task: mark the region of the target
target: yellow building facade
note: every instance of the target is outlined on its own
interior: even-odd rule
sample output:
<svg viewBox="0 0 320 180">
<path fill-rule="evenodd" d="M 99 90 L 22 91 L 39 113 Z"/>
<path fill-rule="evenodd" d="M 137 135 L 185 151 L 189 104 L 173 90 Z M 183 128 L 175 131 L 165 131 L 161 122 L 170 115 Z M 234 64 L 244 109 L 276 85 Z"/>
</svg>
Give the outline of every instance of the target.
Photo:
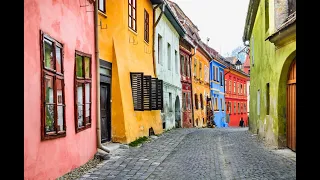
<svg viewBox="0 0 320 180">
<path fill-rule="evenodd" d="M 195 54 L 192 58 L 192 63 L 191 70 L 193 75 L 192 80 L 193 105 L 194 127 L 203 127 L 207 125 L 207 119 L 206 121 L 207 116 L 206 113 L 207 97 L 210 97 L 209 73 L 209 69 L 210 55 L 200 46 L 198 46 L 196 50 Z"/>
<path fill-rule="evenodd" d="M 140 72 L 155 78 L 153 63 L 153 22 L 153 10 L 152 1 L 148 0 L 106 0 L 104 5 L 99 3 L 99 9 L 98 22 L 99 26 L 98 30 L 99 52 L 99 56 L 100 62 L 107 62 L 111 67 L 109 70 L 111 78 L 110 88 L 111 92 L 109 116 L 111 123 L 109 129 L 111 137 L 110 138 L 112 142 L 129 143 L 140 137 L 149 135 L 149 130 L 151 127 L 156 135 L 162 133 L 162 122 L 160 118 L 160 110 L 138 111 L 134 110 L 130 72 Z M 100 91 L 101 99 L 104 90 L 100 87 Z M 145 25 L 147 20 L 148 24 L 147 31 Z M 100 75 L 105 71 L 100 69 Z M 102 110 L 104 105 L 100 102 Z M 104 112 L 101 111 L 101 118 Z M 101 119 L 101 126 L 103 124 Z"/>
</svg>

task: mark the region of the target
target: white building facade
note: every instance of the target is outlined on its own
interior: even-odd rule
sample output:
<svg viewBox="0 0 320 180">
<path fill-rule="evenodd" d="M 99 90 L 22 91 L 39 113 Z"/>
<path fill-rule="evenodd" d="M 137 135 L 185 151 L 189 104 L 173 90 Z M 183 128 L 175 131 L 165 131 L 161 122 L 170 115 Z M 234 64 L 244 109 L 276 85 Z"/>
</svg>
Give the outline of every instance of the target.
<svg viewBox="0 0 320 180">
<path fill-rule="evenodd" d="M 161 112 L 161 117 L 163 124 L 163 128 L 167 130 L 176 127 L 181 127 L 182 123 L 181 107 L 182 101 L 182 87 L 180 79 L 180 66 L 179 43 L 179 38 L 184 35 L 185 31 L 184 30 L 171 10 L 166 4 L 165 7 L 160 6 L 160 7 L 156 9 L 155 22 L 160 18 L 159 23 L 156 25 L 154 38 L 155 62 L 156 72 L 157 78 L 163 80 L 163 109 Z M 163 13 L 161 17 L 160 14 Z"/>
</svg>

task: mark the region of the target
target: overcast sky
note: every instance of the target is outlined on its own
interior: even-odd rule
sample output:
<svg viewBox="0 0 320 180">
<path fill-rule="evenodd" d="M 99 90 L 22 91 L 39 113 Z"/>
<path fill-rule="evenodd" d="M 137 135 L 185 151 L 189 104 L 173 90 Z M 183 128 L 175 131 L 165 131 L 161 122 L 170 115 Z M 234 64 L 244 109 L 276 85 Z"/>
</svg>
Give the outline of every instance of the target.
<svg viewBox="0 0 320 180">
<path fill-rule="evenodd" d="M 226 56 L 226 52 L 231 54 L 231 51 L 240 45 L 243 45 L 242 38 L 248 6 L 249 0 L 170 0 L 176 2 L 179 6 L 195 25 L 198 27 L 200 36 L 202 41 L 206 43 L 207 36 L 210 38 L 209 45 L 211 47 L 218 51 L 218 52 L 224 56 Z"/>
</svg>

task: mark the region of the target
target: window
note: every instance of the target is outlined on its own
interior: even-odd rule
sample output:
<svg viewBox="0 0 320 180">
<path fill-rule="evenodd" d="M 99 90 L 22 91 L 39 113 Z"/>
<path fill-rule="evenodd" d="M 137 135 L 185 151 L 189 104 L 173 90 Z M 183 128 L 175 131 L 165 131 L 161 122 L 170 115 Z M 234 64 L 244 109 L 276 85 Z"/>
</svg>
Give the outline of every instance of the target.
<svg viewBox="0 0 320 180">
<path fill-rule="evenodd" d="M 251 40 L 252 38 L 250 45 L 251 43 L 251 47 L 250 54 L 251 52 L 251 57 L 250 62 L 251 60 L 252 67 L 254 67 L 254 38 L 253 36 L 252 36 Z"/>
<path fill-rule="evenodd" d="M 257 115 L 260 115 L 260 90 L 258 90 L 257 93 Z"/>
<path fill-rule="evenodd" d="M 223 79 L 222 70 L 220 73 L 220 86 L 223 86 Z"/>
<path fill-rule="evenodd" d="M 218 77 L 219 79 L 218 74 L 218 69 L 219 68 L 215 67 L 215 79 L 218 83 L 219 81 L 219 80 Z"/>
<path fill-rule="evenodd" d="M 242 107 L 243 109 L 242 103 L 240 103 L 240 112 L 242 115 Z"/>
<path fill-rule="evenodd" d="M 162 64 L 162 50 L 163 48 L 162 37 L 159 33 L 158 36 L 158 64 Z"/>
<path fill-rule="evenodd" d="M 244 94 L 242 92 L 243 88 L 242 90 L 242 84 L 240 84 L 240 94 Z"/>
<path fill-rule="evenodd" d="M 41 32 L 41 52 L 42 74 L 42 82 L 41 109 L 42 114 L 41 123 L 41 139 L 44 140 L 62 137 L 66 136 L 65 113 L 65 102 L 64 81 L 63 50 L 63 46 L 57 41 L 53 39 L 49 36 Z"/>
<path fill-rule="evenodd" d="M 197 70 L 196 72 L 197 68 L 197 60 L 198 59 L 194 58 L 194 77 L 197 77 Z"/>
<path fill-rule="evenodd" d="M 236 92 L 236 82 L 234 80 L 234 95 Z"/>
<path fill-rule="evenodd" d="M 190 61 L 189 57 L 185 59 L 185 63 L 187 64 L 187 70 L 186 68 L 187 73 L 186 71 L 186 76 L 191 77 L 190 63 Z"/>
<path fill-rule="evenodd" d="M 181 72 L 182 73 L 180 74 L 185 75 L 185 67 L 184 69 L 185 65 L 185 61 L 184 58 L 185 58 L 181 53 L 180 58 L 180 62 L 181 68 L 180 66 Z"/>
<path fill-rule="evenodd" d="M 229 81 L 229 91 L 231 94 L 232 87 L 232 83 L 230 79 Z"/>
<path fill-rule="evenodd" d="M 199 105 L 198 102 L 198 97 L 196 93 L 195 96 L 195 108 L 198 109 L 199 108 L 198 105 Z"/>
<path fill-rule="evenodd" d="M 92 99 L 91 90 L 92 86 L 91 75 L 91 55 L 76 51 L 75 58 L 75 70 L 76 68 L 75 75 L 75 106 L 76 110 L 75 117 L 76 128 L 76 132 L 78 132 L 87 128 L 91 127 L 91 97 Z"/>
<path fill-rule="evenodd" d="M 178 55 L 176 49 L 175 52 L 175 70 L 178 75 L 179 71 L 178 72 L 179 68 L 178 64 L 179 66 L 178 61 Z"/>
<path fill-rule="evenodd" d="M 129 28 L 136 32 L 137 32 L 137 26 L 136 11 L 136 0 L 128 0 L 128 24 Z"/>
<path fill-rule="evenodd" d="M 238 103 L 238 114 L 240 114 L 240 103 Z"/>
<path fill-rule="evenodd" d="M 246 104 L 245 102 L 244 104 L 244 112 L 246 112 L 247 111 Z"/>
<path fill-rule="evenodd" d="M 172 93 L 169 93 L 169 111 L 172 112 L 173 111 L 172 106 Z"/>
<path fill-rule="evenodd" d="M 213 72 L 212 73 L 213 77 L 212 78 L 214 82 L 216 80 L 215 73 L 215 66 L 213 66 L 212 70 Z"/>
<path fill-rule="evenodd" d="M 267 32 L 269 28 L 269 0 L 265 0 L 265 32 Z"/>
<path fill-rule="evenodd" d="M 189 91 L 188 96 L 188 110 L 191 110 L 191 93 Z"/>
<path fill-rule="evenodd" d="M 167 47 L 167 56 L 168 62 L 167 60 L 168 66 L 168 70 L 171 70 L 171 46 L 168 42 Z"/>
<path fill-rule="evenodd" d="M 218 108 L 218 98 L 215 98 L 215 106 L 214 110 L 216 111 L 220 110 Z"/>
<path fill-rule="evenodd" d="M 151 78 L 151 76 L 146 76 L 145 77 L 143 73 L 136 73 L 130 72 L 131 84 L 132 91 L 133 105 L 135 111 L 154 110 L 162 110 L 163 108 L 163 81 L 156 78 Z"/>
<path fill-rule="evenodd" d="M 244 95 L 246 95 L 246 86 L 245 85 L 243 86 L 244 90 L 243 93 L 244 91 Z"/>
<path fill-rule="evenodd" d="M 98 9 L 104 13 L 106 13 L 105 5 L 105 1 L 107 0 L 98 0 L 98 6 L 99 4 Z"/>
<path fill-rule="evenodd" d="M 202 81 L 202 64 L 203 63 L 199 62 L 199 77 Z"/>
<path fill-rule="evenodd" d="M 269 115 L 270 111 L 270 85 L 268 82 L 266 85 L 266 98 L 267 104 L 266 102 L 267 106 L 267 108 L 266 106 L 267 110 L 266 114 Z"/>
<path fill-rule="evenodd" d="M 234 102 L 234 111 L 233 111 L 235 115 L 236 113 L 236 102 Z"/>
<path fill-rule="evenodd" d="M 222 98 L 220 99 L 221 109 L 223 112 L 224 110 L 224 104 Z"/>
<path fill-rule="evenodd" d="M 203 102 L 203 96 L 204 95 L 200 94 L 200 101 L 201 109 L 204 109 Z"/>
<path fill-rule="evenodd" d="M 228 102 L 228 109 L 230 115 L 232 113 L 231 102 Z"/>
<path fill-rule="evenodd" d="M 227 91 L 227 80 L 225 80 L 225 86 L 224 89 L 226 93 Z"/>
<path fill-rule="evenodd" d="M 144 39 L 148 44 L 149 42 L 149 15 L 147 11 L 145 9 L 144 12 Z"/>
</svg>

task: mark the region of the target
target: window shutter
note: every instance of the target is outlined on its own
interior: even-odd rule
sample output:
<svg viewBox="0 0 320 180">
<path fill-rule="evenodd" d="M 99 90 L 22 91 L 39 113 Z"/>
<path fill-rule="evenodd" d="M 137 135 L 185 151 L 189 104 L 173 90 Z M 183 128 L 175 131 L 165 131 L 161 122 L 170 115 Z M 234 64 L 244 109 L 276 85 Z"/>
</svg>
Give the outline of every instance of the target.
<svg viewBox="0 0 320 180">
<path fill-rule="evenodd" d="M 158 79 L 157 82 L 157 108 L 158 110 L 162 110 L 163 108 L 163 81 Z"/>
<path fill-rule="evenodd" d="M 158 88 L 157 84 L 157 80 L 159 79 L 155 78 L 151 78 L 151 109 L 153 110 L 157 110 L 157 86 Z"/>
<path fill-rule="evenodd" d="M 151 76 L 144 76 L 143 87 L 143 99 L 144 97 L 143 105 L 144 110 L 149 110 L 153 109 L 151 107 Z"/>
<path fill-rule="evenodd" d="M 130 73 L 131 79 L 132 94 L 133 100 L 134 110 L 142 111 L 144 110 L 144 106 L 143 99 L 144 101 L 143 84 L 143 73 L 132 73 L 132 72 Z"/>
</svg>

